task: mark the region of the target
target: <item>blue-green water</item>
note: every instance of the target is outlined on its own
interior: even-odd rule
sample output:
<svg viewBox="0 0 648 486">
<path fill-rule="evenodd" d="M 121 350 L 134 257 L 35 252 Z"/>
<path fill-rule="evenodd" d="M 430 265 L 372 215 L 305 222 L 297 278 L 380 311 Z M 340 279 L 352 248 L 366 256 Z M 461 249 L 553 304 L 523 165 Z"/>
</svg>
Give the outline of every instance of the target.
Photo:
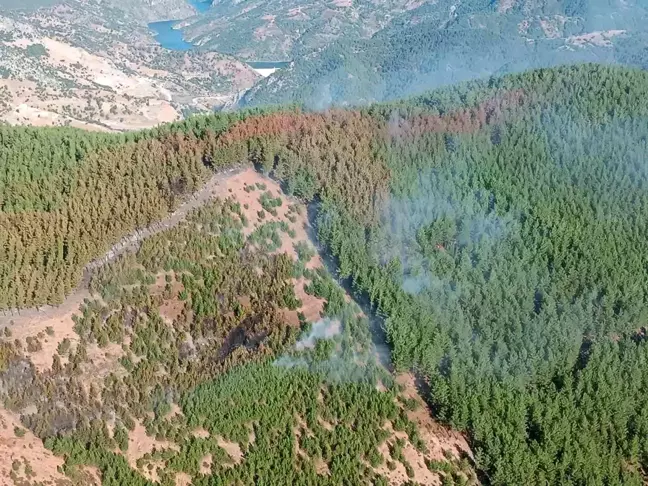
<svg viewBox="0 0 648 486">
<path fill-rule="evenodd" d="M 149 23 L 148 27 L 155 32 L 155 39 L 161 46 L 167 49 L 181 51 L 186 51 L 191 49 L 194 47 L 191 43 L 187 42 L 183 39 L 182 31 L 178 29 L 173 29 L 173 25 L 179 21 L 173 20 L 156 22 Z"/>
<path fill-rule="evenodd" d="M 288 67 L 290 65 L 290 61 L 250 61 L 246 63 L 254 69 L 280 69 Z"/>
<path fill-rule="evenodd" d="M 188 4 L 189 3 L 196 9 L 198 13 L 203 13 L 207 11 L 211 8 L 211 4 L 212 4 L 211 0 L 188 0 Z"/>
<path fill-rule="evenodd" d="M 191 50 L 194 46 L 190 43 L 184 40 L 181 29 L 172 29 L 179 20 L 168 20 L 170 21 L 153 22 L 148 24 L 148 27 L 155 32 L 155 38 L 160 45 L 167 49 L 181 51 Z M 196 10 L 199 14 L 207 11 L 211 8 L 212 0 L 187 0 Z"/>
<path fill-rule="evenodd" d="M 172 27 L 180 21 L 178 20 L 169 20 L 167 21 L 155 22 L 149 23 L 148 27 L 154 32 L 156 41 L 164 48 L 177 51 L 187 51 L 193 49 L 195 46 L 184 39 L 180 29 L 175 29 Z M 246 64 L 255 69 L 270 69 L 275 68 L 279 69 L 287 67 L 291 61 L 250 61 Z M 211 0 L 187 0 L 199 13 L 203 13 L 207 11 L 211 8 L 212 4 Z"/>
</svg>

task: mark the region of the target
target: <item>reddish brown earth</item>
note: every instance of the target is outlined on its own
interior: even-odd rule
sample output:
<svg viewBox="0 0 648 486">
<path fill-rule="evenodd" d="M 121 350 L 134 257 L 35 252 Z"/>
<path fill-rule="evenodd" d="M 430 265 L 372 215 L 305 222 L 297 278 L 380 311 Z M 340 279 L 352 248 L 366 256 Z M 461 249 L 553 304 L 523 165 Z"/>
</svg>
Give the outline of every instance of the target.
<svg viewBox="0 0 648 486">
<path fill-rule="evenodd" d="M 392 431 L 392 436 L 378 449 L 386 460 L 390 460 L 389 444 L 398 439 L 405 439 L 405 445 L 402 452 L 405 459 L 411 466 L 414 472 L 414 478 L 409 478 L 402 463 L 393 460 L 396 467 L 392 470 L 385 463 L 374 469 L 380 474 L 387 478 L 393 486 L 404 484 L 413 479 L 419 484 L 430 485 L 440 485 L 442 480 L 438 474 L 429 470 L 426 464 L 425 459 L 440 461 L 446 461 L 446 453 L 459 460 L 463 456 L 472 457 L 472 453 L 464 437 L 459 433 L 443 426 L 434 420 L 419 393 L 415 384 L 414 376 L 410 373 L 404 373 L 396 376 L 396 382 L 404 388 L 402 393 L 404 397 L 416 400 L 418 407 L 415 411 L 408 411 L 408 418 L 416 424 L 420 435 L 428 450 L 425 454 L 417 450 L 409 441 L 405 432 L 394 431 L 391 423 L 387 422 L 384 426 L 386 430 Z"/>
<path fill-rule="evenodd" d="M 46 484 L 71 485 L 70 481 L 56 469 L 63 464 L 63 459 L 56 457 L 44 447 L 42 441 L 22 427 L 18 416 L 0 407 L 0 486 L 15 486 L 15 481 L 10 477 L 13 469 L 16 478 L 37 480 Z M 18 437 L 14 429 L 19 429 L 25 432 L 23 437 Z M 28 477 L 27 470 L 31 467 L 33 473 Z"/>
<path fill-rule="evenodd" d="M 282 245 L 275 253 L 286 253 L 297 260 L 297 254 L 293 246 L 297 242 L 303 241 L 311 244 L 309 234 L 309 224 L 306 214 L 306 209 L 301 203 L 283 194 L 278 183 L 249 168 L 233 175 L 224 180 L 214 196 L 222 198 L 232 197 L 241 204 L 243 213 L 250 223 L 244 230 L 245 235 L 250 234 L 263 223 L 277 221 L 286 221 L 295 232 L 295 237 L 291 238 L 285 233 L 281 233 Z M 302 302 L 302 306 L 295 311 L 285 311 L 286 318 L 291 324 L 299 325 L 297 313 L 302 312 L 308 321 L 314 321 L 320 318 L 320 314 L 323 308 L 324 301 L 305 292 L 304 287 L 306 283 L 305 279 L 295 280 L 295 294 Z M 268 213 L 262 222 L 258 217 L 258 212 L 263 210 L 260 200 L 261 194 L 267 191 L 271 192 L 274 198 L 281 197 L 282 205 L 277 208 L 277 217 Z M 296 223 L 290 223 L 287 218 L 288 208 L 292 203 L 301 207 L 300 213 L 293 213 L 297 218 Z M 317 254 L 305 265 L 309 269 L 314 269 L 324 265 Z M 256 186 L 256 184 L 265 185 L 265 190 L 258 189 L 248 192 L 244 191 L 246 186 Z"/>
<path fill-rule="evenodd" d="M 92 266 L 97 267 L 103 262 L 112 260 L 120 253 L 134 249 L 143 238 L 177 225 L 193 209 L 215 198 L 233 198 L 241 203 L 241 208 L 250 224 L 244 229 L 247 236 L 263 223 L 274 221 L 286 221 L 294 232 L 293 239 L 286 233 L 281 232 L 282 244 L 277 253 L 286 253 L 297 259 L 293 244 L 302 241 L 312 245 L 306 209 L 297 201 L 283 194 L 276 182 L 249 168 L 217 175 L 173 214 L 161 222 L 127 237 L 102 258 L 95 261 Z M 0 317 L 0 327 L 9 326 L 14 337 L 24 342 L 28 337 L 39 337 L 43 349 L 27 354 L 41 372 L 50 368 L 58 343 L 67 337 L 75 346 L 79 337 L 74 333 L 72 316 L 77 312 L 84 299 L 92 296 L 86 289 L 79 289 L 60 306 L 22 311 L 20 315 Z M 426 454 L 419 453 L 407 439 L 403 454 L 414 470 L 414 480 L 422 484 L 440 484 L 440 476 L 429 471 L 425 463 L 426 459 L 443 460 L 448 453 L 458 458 L 461 454 L 471 455 L 468 445 L 461 435 L 445 428 L 434 421 L 419 395 L 412 375 L 404 374 L 397 377 L 397 382 L 403 386 L 405 396 L 416 400 L 420 404 L 417 409 L 408 413 L 410 419 L 418 425 L 420 434 L 428 449 Z M 20 477 L 25 477 L 25 459 L 34 471 L 32 480 L 68 485 L 66 478 L 57 469 L 63 462 L 44 448 L 42 442 L 27 430 L 23 437 L 17 437 L 13 429 L 20 426 L 19 417 L 0 407 L 0 486 L 14 484 L 6 479 L 15 461 L 22 461 L 17 470 Z M 178 448 L 176 444 L 158 441 L 148 436 L 141 423 L 137 423 L 134 431 L 129 434 L 128 449 L 125 454 L 132 467 L 136 467 L 136 460 L 155 449 Z M 87 350 L 93 362 L 86 370 L 97 383 L 112 369 L 116 367 L 122 351 L 119 345 L 101 349 L 91 345 Z M 314 322 L 321 318 L 324 301 L 306 293 L 303 286 L 308 282 L 303 278 L 295 281 L 295 294 L 303 303 L 297 311 L 285 311 L 285 317 L 290 324 L 299 325 L 298 312 L 303 312 L 308 320 Z M 275 217 L 268 213 L 262 221 L 257 217 L 261 209 L 260 196 L 268 190 L 283 201 Z M 394 460 L 396 467 L 392 470 L 385 464 L 375 469 L 393 484 L 400 485 L 409 480 L 402 464 Z M 172 323 L 182 309 L 183 303 L 172 299 L 164 302 L 160 310 L 162 316 Z M 230 456 L 235 464 L 246 459 L 239 445 L 219 438 L 219 444 Z M 386 461 L 390 459 L 388 444 L 399 438 L 408 439 L 405 433 L 394 431 L 389 421 L 384 427 L 392 432 L 392 437 L 379 449 Z M 85 471 L 88 485 L 99 483 L 99 472 L 88 467 Z M 167 283 L 162 273 L 151 287 L 152 293 L 161 293 Z M 156 481 L 161 463 L 155 463 L 152 469 L 143 471 L 149 479 Z M 175 484 L 185 486 L 191 484 L 191 477 L 178 473 Z M 314 269 L 324 265 L 317 254 L 307 263 L 307 268 Z M 202 470 L 207 473 L 211 465 L 211 457 L 204 457 Z M 329 474 L 327 464 L 317 464 L 317 471 L 323 475 Z M 288 209 L 291 205 L 300 209 L 289 213 L 296 218 L 294 223 L 288 221 Z M 183 287 L 173 276 L 172 287 L 175 294 Z M 265 189 L 246 191 L 245 186 L 265 185 Z M 209 436 L 206 430 L 196 430 L 195 435 L 202 437 Z M 173 407 L 171 414 L 182 413 L 178 407 Z M 334 424 L 322 423 L 327 428 Z"/>
</svg>

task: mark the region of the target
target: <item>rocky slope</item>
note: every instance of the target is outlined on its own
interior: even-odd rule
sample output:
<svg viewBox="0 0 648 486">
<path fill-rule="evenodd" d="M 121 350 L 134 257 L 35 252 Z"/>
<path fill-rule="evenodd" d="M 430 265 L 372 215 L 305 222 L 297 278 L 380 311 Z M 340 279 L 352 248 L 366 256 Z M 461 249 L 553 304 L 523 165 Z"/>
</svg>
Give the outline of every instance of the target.
<svg viewBox="0 0 648 486">
<path fill-rule="evenodd" d="M 121 1 L 104 2 L 80 0 L 71 0 L 51 7 L 38 9 L 31 12 L 7 9 L 0 14 L 0 121 L 18 124 L 51 125 L 67 125 L 106 130 L 122 130 L 148 127 L 180 118 L 186 112 L 211 109 L 222 105 L 253 85 L 259 76 L 244 64 L 228 56 L 212 52 L 172 52 L 158 46 L 146 26 L 147 21 L 193 14 L 193 9 L 183 2 L 173 0 L 151 1 L 149 7 L 139 3 L 134 8 Z"/>
<path fill-rule="evenodd" d="M 394 18 L 423 4 L 432 3 L 427 0 L 337 0 L 322 2 L 304 2 L 292 0 L 255 0 L 247 2 L 239 2 L 231 0 L 215 0 L 206 14 L 188 19 L 182 24 L 187 37 L 198 45 L 235 55 L 240 58 L 255 61 L 278 61 L 296 58 L 298 52 L 308 52 L 322 48 L 339 38 L 368 38 L 385 27 Z"/>
</svg>

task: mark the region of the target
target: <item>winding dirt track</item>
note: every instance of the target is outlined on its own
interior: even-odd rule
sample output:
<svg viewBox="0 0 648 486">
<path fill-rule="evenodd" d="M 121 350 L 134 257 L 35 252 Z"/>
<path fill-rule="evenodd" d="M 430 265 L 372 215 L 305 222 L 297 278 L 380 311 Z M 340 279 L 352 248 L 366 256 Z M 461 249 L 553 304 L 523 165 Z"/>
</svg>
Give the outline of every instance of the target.
<svg viewBox="0 0 648 486">
<path fill-rule="evenodd" d="M 87 287 L 93 271 L 114 260 L 127 251 L 136 251 L 143 240 L 162 231 L 175 227 L 193 210 L 204 205 L 214 197 L 222 184 L 226 179 L 243 171 L 246 167 L 236 166 L 229 169 L 216 173 L 197 191 L 187 198 L 175 211 L 164 218 L 144 228 L 138 229 L 123 238 L 109 249 L 104 255 L 91 261 L 84 267 L 83 278 L 76 290 L 66 297 L 65 302 L 59 306 L 42 306 L 38 308 L 13 309 L 3 310 L 0 316 L 0 325 L 6 324 L 12 319 L 16 325 L 18 320 L 30 319 L 37 316 L 46 317 L 51 314 L 60 314 L 70 307 L 77 311 L 84 299 L 90 297 Z"/>
<path fill-rule="evenodd" d="M 181 223 L 191 211 L 204 205 L 214 198 L 233 196 L 246 207 L 248 219 L 255 222 L 255 213 L 262 209 L 258 192 L 249 193 L 243 189 L 247 186 L 261 183 L 284 200 L 278 211 L 277 221 L 285 220 L 290 201 L 276 182 L 265 178 L 247 166 L 238 166 L 214 175 L 172 213 L 161 220 L 124 237 L 102 256 L 87 264 L 84 269 L 84 278 L 75 291 L 59 306 L 45 306 L 38 309 L 25 309 L 13 314 L 0 315 L 0 331 L 5 324 L 12 330 L 12 337 L 24 342 L 27 337 L 41 336 L 42 349 L 26 355 L 41 373 L 49 370 L 58 345 L 65 338 L 76 344 L 79 338 L 74 329 L 73 315 L 77 314 L 84 299 L 91 298 L 87 285 L 92 272 L 128 251 L 136 251 L 144 239 L 174 227 Z M 387 422 L 384 429 L 390 433 L 390 442 L 402 438 L 405 442 L 403 454 L 412 467 L 415 480 L 422 484 L 439 485 L 441 480 L 426 467 L 426 459 L 443 460 L 448 451 L 458 458 L 463 454 L 473 457 L 469 445 L 461 434 L 441 426 L 432 417 L 421 397 L 413 375 L 407 373 L 395 377 L 404 388 L 404 396 L 420 403 L 419 409 L 407 412 L 409 419 L 416 423 L 429 452 L 424 454 L 417 450 L 402 431 L 395 431 L 391 422 Z M 28 457 L 39 479 L 64 484 L 66 479 L 58 470 L 63 461 L 44 448 L 41 442 L 28 431 L 23 439 L 16 437 L 13 427 L 20 425 L 20 417 L 0 407 L 0 486 L 7 484 L 2 479 L 13 466 L 13 461 Z M 137 460 L 159 443 L 148 436 L 140 423 L 136 432 L 131 435 L 127 455 L 129 462 L 134 468 Z M 118 345 L 113 352 L 91 346 L 89 352 L 93 366 L 90 375 L 105 376 L 115 364 L 121 350 Z M 312 323 L 317 321 L 321 315 L 323 300 L 305 293 L 303 280 L 295 282 L 296 296 L 304 303 L 300 309 Z M 408 471 L 397 461 L 395 470 L 383 465 L 375 470 L 390 480 L 390 484 L 400 485 L 409 481 Z M 374 343 L 380 362 L 390 369 L 390 354 L 382 335 Z M 311 241 L 308 221 L 304 215 L 302 221 L 294 227 L 299 241 Z M 286 237 L 278 251 L 296 257 L 292 239 Z M 297 310 L 285 314 L 287 321 L 299 325 Z M 324 265 L 319 254 L 309 262 L 309 269 Z M 385 457 L 391 457 L 387 440 L 380 447 L 379 452 Z M 241 460 L 241 450 L 228 451 L 237 461 Z M 46 333 L 48 328 L 55 329 L 55 335 Z M 246 230 L 252 232 L 257 223 Z"/>
<path fill-rule="evenodd" d="M 220 184 L 226 179 L 242 171 L 243 167 L 238 166 L 218 173 L 214 175 L 205 183 L 201 189 L 194 193 L 172 213 L 166 217 L 144 228 L 136 230 L 132 233 L 124 237 L 102 256 L 88 263 L 84 268 L 84 283 L 90 272 L 98 268 L 115 259 L 120 255 L 127 251 L 136 250 L 143 240 L 162 231 L 172 228 L 177 225 L 193 210 L 204 205 L 213 198 Z"/>
</svg>

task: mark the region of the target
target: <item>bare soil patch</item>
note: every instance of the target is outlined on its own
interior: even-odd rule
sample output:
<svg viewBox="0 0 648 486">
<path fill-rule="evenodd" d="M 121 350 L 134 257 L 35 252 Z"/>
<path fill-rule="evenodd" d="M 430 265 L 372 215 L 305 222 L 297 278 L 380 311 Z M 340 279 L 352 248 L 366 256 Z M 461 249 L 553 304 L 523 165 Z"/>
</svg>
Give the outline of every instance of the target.
<svg viewBox="0 0 648 486">
<path fill-rule="evenodd" d="M 62 486 L 72 484 L 57 468 L 63 464 L 63 459 L 56 457 L 44 447 L 41 440 L 23 428 L 17 415 L 0 407 L 0 486 L 12 486 L 16 483 L 10 477 L 14 461 L 19 461 L 21 465 L 15 475 L 20 478 L 27 479 L 25 468 L 27 463 L 33 471 L 31 478 L 43 482 L 48 481 Z M 15 430 L 19 430 L 25 434 L 21 437 L 17 436 Z"/>
<path fill-rule="evenodd" d="M 392 484 L 406 484 L 410 479 L 403 464 L 391 458 L 389 447 L 395 440 L 400 439 L 406 441 L 402 453 L 406 461 L 411 465 L 414 475 L 412 479 L 420 484 L 433 485 L 441 484 L 441 479 L 438 473 L 429 470 L 426 464 L 426 460 L 447 461 L 446 454 L 458 459 L 464 456 L 472 458 L 472 453 L 465 438 L 458 432 L 452 430 L 440 424 L 433 419 L 416 386 L 414 377 L 410 372 L 396 376 L 396 382 L 404 388 L 402 394 L 405 398 L 417 400 L 418 409 L 407 412 L 408 418 L 417 425 L 418 431 L 428 450 L 425 454 L 416 449 L 409 441 L 406 433 L 394 430 L 390 422 L 386 422 L 385 429 L 392 432 L 392 437 L 382 444 L 379 451 L 387 461 L 392 461 L 396 468 L 390 469 L 386 463 L 374 469 L 380 474 L 386 477 Z"/>
<path fill-rule="evenodd" d="M 565 23 L 567 18 L 559 15 L 555 15 L 557 16 L 543 18 L 539 22 L 545 36 L 549 39 L 553 39 L 561 37 L 563 32 Z"/>
<path fill-rule="evenodd" d="M 188 486 L 192 484 L 192 477 L 185 473 L 177 473 L 175 479 L 175 486 Z"/>
<path fill-rule="evenodd" d="M 464 436 L 460 433 L 444 426 L 433 419 L 427 406 L 421 397 L 415 383 L 415 377 L 410 373 L 403 373 L 396 377 L 396 381 L 405 388 L 402 393 L 404 397 L 414 399 L 420 404 L 416 410 L 407 412 L 409 419 L 416 423 L 419 428 L 419 431 L 430 451 L 429 458 L 439 460 L 443 459 L 445 451 L 450 451 L 454 456 L 458 458 L 464 455 L 472 458 L 472 453 L 468 444 Z"/>
<path fill-rule="evenodd" d="M 192 433 L 195 437 L 204 439 L 209 437 L 211 435 L 210 434 L 206 429 L 202 428 L 198 428 L 194 430 L 193 429 Z"/>
<path fill-rule="evenodd" d="M 306 214 L 306 208 L 298 201 L 285 195 L 277 182 L 264 176 L 252 168 L 248 168 L 222 180 L 222 184 L 215 190 L 214 195 L 221 198 L 232 197 L 241 204 L 243 213 L 249 222 L 248 227 L 244 228 L 244 233 L 247 237 L 257 228 L 266 222 L 287 222 L 295 235 L 293 239 L 287 233 L 281 233 L 281 247 L 274 253 L 286 253 L 296 260 L 298 257 L 293 244 L 301 241 L 310 243 L 309 231 L 310 227 Z M 292 324 L 298 325 L 299 321 L 297 313 L 302 312 L 308 321 L 314 321 L 319 319 L 323 308 L 324 301 L 305 292 L 304 287 L 308 282 L 303 278 L 294 280 L 296 297 L 301 300 L 302 306 L 295 311 L 284 311 L 285 318 Z M 264 210 L 260 201 L 261 193 L 270 192 L 276 198 L 281 198 L 282 205 L 276 208 L 276 217 Z M 321 258 L 317 254 L 307 263 L 306 268 L 315 269 L 323 266 Z M 290 204 L 300 208 L 298 213 L 292 212 L 295 223 L 289 222 L 288 215 Z M 262 210 L 266 217 L 261 221 L 258 216 Z M 254 187 L 256 190 L 246 191 L 245 187 Z"/>
<path fill-rule="evenodd" d="M 87 483 L 84 484 L 100 486 L 102 483 L 102 476 L 100 471 L 97 467 L 93 466 L 85 466 L 80 468 L 81 473 L 85 475 L 84 481 Z"/>
<path fill-rule="evenodd" d="M 611 47 L 612 45 L 611 39 L 612 39 L 625 33 L 625 30 L 609 30 L 607 31 L 597 31 L 579 35 L 577 36 L 571 36 L 567 38 L 567 43 L 580 47 L 582 47 L 589 44 L 601 47 Z"/>
<path fill-rule="evenodd" d="M 154 44 L 148 29 L 130 18 L 124 18 L 119 30 L 112 21 L 97 14 L 96 10 L 85 2 L 74 2 L 74 6 L 60 6 L 20 16 L 6 16 L 6 12 L 0 12 L 0 67 L 6 74 L 0 82 L 0 119 L 9 123 L 39 126 L 71 126 L 92 130 L 119 131 L 152 127 L 158 124 L 179 119 L 184 108 L 206 112 L 229 103 L 255 83 L 260 77 L 249 66 L 231 57 L 214 52 L 188 52 L 180 57 Z M 27 55 L 26 50 L 38 45 L 43 52 L 37 56 Z M 112 17 L 115 13 L 111 7 L 107 16 Z M 7 87 L 6 97 L 1 91 Z M 150 4 L 141 13 L 150 10 Z"/>
<path fill-rule="evenodd" d="M 101 258 L 88 265 L 89 270 L 96 268 L 125 251 L 135 249 L 144 238 L 177 225 L 192 210 L 217 197 L 223 199 L 231 197 L 240 203 L 242 211 L 250 223 L 243 232 L 248 236 L 262 224 L 269 222 L 287 222 L 294 236 L 281 232 L 281 246 L 275 252 L 286 253 L 297 260 L 294 243 L 302 241 L 312 244 L 309 238 L 310 230 L 305 208 L 297 201 L 283 194 L 277 183 L 250 168 L 233 170 L 215 176 L 174 213 L 160 222 L 126 237 Z M 403 395 L 420 403 L 416 410 L 408 412 L 409 418 L 418 425 L 420 435 L 429 450 L 426 454 L 421 453 L 408 441 L 405 433 L 394 431 L 389 422 L 384 425 L 393 435 L 379 450 L 384 458 L 390 460 L 389 444 L 400 438 L 405 440 L 403 455 L 414 471 L 414 480 L 421 484 L 441 484 L 438 474 L 429 471 L 425 463 L 426 459 L 442 461 L 448 453 L 457 458 L 463 455 L 472 456 L 465 438 L 435 422 L 419 395 L 413 375 L 405 374 L 397 376 L 397 382 L 404 387 Z M 58 345 L 65 337 L 75 345 L 78 341 L 72 316 L 79 311 L 84 299 L 91 297 L 87 290 L 79 289 L 60 306 L 29 310 L 0 317 L 0 327 L 8 326 L 14 338 L 25 342 L 28 337 L 37 337 L 43 348 L 27 353 L 40 372 L 49 369 Z M 49 478 L 65 479 L 56 469 L 63 461 L 44 449 L 41 441 L 28 432 L 20 438 L 15 435 L 13 428 L 20 425 L 18 417 L 0 408 L 0 421 L 7 425 L 0 429 L 0 477 L 7 477 L 13 462 L 24 456 L 31 464 L 40 482 Z M 179 450 L 176 444 L 150 437 L 141 423 L 136 421 L 135 429 L 129 433 L 128 448 L 125 455 L 131 467 L 137 469 L 137 460 L 154 450 L 169 449 Z M 100 380 L 117 366 L 117 361 L 123 352 L 120 345 L 110 345 L 103 348 L 93 345 L 87 348 L 91 363 L 84 371 L 93 380 Z M 298 312 L 303 312 L 307 320 L 314 322 L 320 320 L 324 301 L 305 293 L 306 278 L 294 279 L 295 294 L 303 302 L 299 310 L 285 313 L 286 320 L 293 325 L 299 325 Z M 402 484 L 410 480 L 404 466 L 394 460 L 395 468 L 391 469 L 385 464 L 375 469 L 393 484 Z M 263 209 L 259 198 L 267 191 L 282 201 L 274 216 L 266 211 L 263 220 L 257 216 Z M 245 458 L 239 445 L 218 437 L 218 443 L 237 465 Z M 182 309 L 183 303 L 170 298 L 160 309 L 161 316 L 172 322 Z M 141 472 L 153 481 L 158 479 L 157 470 L 164 464 L 152 463 L 152 467 L 144 466 Z M 160 274 L 151 289 L 155 292 L 163 292 L 166 285 L 165 274 Z M 306 265 L 310 270 L 324 265 L 317 254 Z M 175 296 L 183 287 L 173 274 L 170 284 Z M 177 475 L 175 484 L 190 484 L 191 478 L 186 475 Z M 211 468 L 211 455 L 204 458 L 203 472 L 208 473 Z M 318 474 L 328 475 L 328 466 L 323 462 L 317 466 Z M 202 428 L 193 432 L 196 437 L 209 437 L 209 433 Z M 181 414 L 181 410 L 174 405 L 170 415 Z M 327 430 L 332 424 L 321 422 Z M 90 471 L 88 477 L 99 477 Z M 251 431 L 251 442 L 255 438 Z M 254 186 L 255 190 L 245 189 Z"/>
<path fill-rule="evenodd" d="M 498 6 L 497 8 L 498 12 L 502 13 L 506 13 L 509 10 L 515 6 L 515 0 L 502 0 L 498 2 Z"/>
<path fill-rule="evenodd" d="M 223 448 L 232 459 L 235 464 L 239 464 L 242 460 L 244 455 L 238 443 L 228 441 L 218 435 L 217 440 L 219 447 Z"/>
<path fill-rule="evenodd" d="M 20 313 L 8 311 L 0 318 L 0 328 L 7 327 L 11 333 L 10 339 L 18 339 L 22 342 L 25 353 L 40 372 L 50 369 L 53 361 L 53 357 L 60 342 L 67 338 L 74 344 L 80 340 L 73 328 L 74 324 L 72 316 L 79 313 L 79 309 L 85 299 L 91 297 L 89 292 L 83 288 L 75 292 L 66 299 L 64 303 L 59 306 L 46 306 L 39 309 L 22 310 Z M 36 338 L 41 343 L 42 349 L 31 352 L 27 351 L 26 342 L 28 338 Z M 48 327 L 54 332 L 52 336 L 48 331 Z"/>
<path fill-rule="evenodd" d="M 388 479 L 391 485 L 400 485 L 412 480 L 420 484 L 431 485 L 441 485 L 441 478 L 438 473 L 430 471 L 425 460 L 444 461 L 448 460 L 446 455 L 459 459 L 464 456 L 472 457 L 472 453 L 464 437 L 459 433 L 443 426 L 434 420 L 419 393 L 416 386 L 414 377 L 410 372 L 396 376 L 396 381 L 404 388 L 402 395 L 406 398 L 415 400 L 418 404 L 417 410 L 407 412 L 408 418 L 416 424 L 421 438 L 428 449 L 427 453 L 423 453 L 415 448 L 409 440 L 407 434 L 401 431 L 395 431 L 389 421 L 385 425 L 385 430 L 391 432 L 391 437 L 378 448 L 386 462 L 374 470 Z M 403 457 L 411 467 L 414 474 L 413 478 L 408 477 L 405 466 L 391 457 L 390 448 L 398 439 L 403 440 L 405 444 L 402 450 Z M 388 467 L 387 462 L 392 462 L 392 468 Z"/>
<path fill-rule="evenodd" d="M 211 474 L 211 468 L 213 461 L 212 455 L 210 454 L 206 454 L 202 459 L 200 467 L 200 473 L 204 475 L 208 475 Z"/>
<path fill-rule="evenodd" d="M 162 304 L 159 308 L 159 315 L 169 323 L 173 323 L 180 315 L 185 306 L 185 302 L 178 298 L 179 293 L 184 289 L 183 284 L 177 279 L 175 274 L 172 271 L 171 276 L 171 281 L 168 283 L 171 289 L 170 292 L 172 298 L 164 300 Z M 163 293 L 167 285 L 166 278 L 169 274 L 163 273 L 156 275 L 156 282 L 149 290 L 152 295 L 158 295 Z"/>
<path fill-rule="evenodd" d="M 146 430 L 142 424 L 138 421 L 136 421 L 134 430 L 129 432 L 128 448 L 126 452 L 126 458 L 133 469 L 137 469 L 136 461 L 148 453 L 150 453 L 154 450 L 170 449 L 179 450 L 178 446 L 172 442 L 164 441 L 159 441 L 152 437 L 146 434 Z"/>
<path fill-rule="evenodd" d="M 379 447 L 379 451 L 386 461 L 391 461 L 396 466 L 392 469 L 385 464 L 382 464 L 374 470 L 385 477 L 394 485 L 400 485 L 405 483 L 410 480 L 405 467 L 402 463 L 392 458 L 390 453 L 389 446 L 398 439 L 402 439 L 406 441 L 402 453 L 405 459 L 411 466 L 414 472 L 413 480 L 420 484 L 433 485 L 441 484 L 441 480 L 437 474 L 430 471 L 425 464 L 425 455 L 418 451 L 414 447 L 407 439 L 406 432 L 394 431 L 390 422 L 387 422 L 385 429 L 392 432 L 392 437 L 385 442 Z"/>
</svg>

